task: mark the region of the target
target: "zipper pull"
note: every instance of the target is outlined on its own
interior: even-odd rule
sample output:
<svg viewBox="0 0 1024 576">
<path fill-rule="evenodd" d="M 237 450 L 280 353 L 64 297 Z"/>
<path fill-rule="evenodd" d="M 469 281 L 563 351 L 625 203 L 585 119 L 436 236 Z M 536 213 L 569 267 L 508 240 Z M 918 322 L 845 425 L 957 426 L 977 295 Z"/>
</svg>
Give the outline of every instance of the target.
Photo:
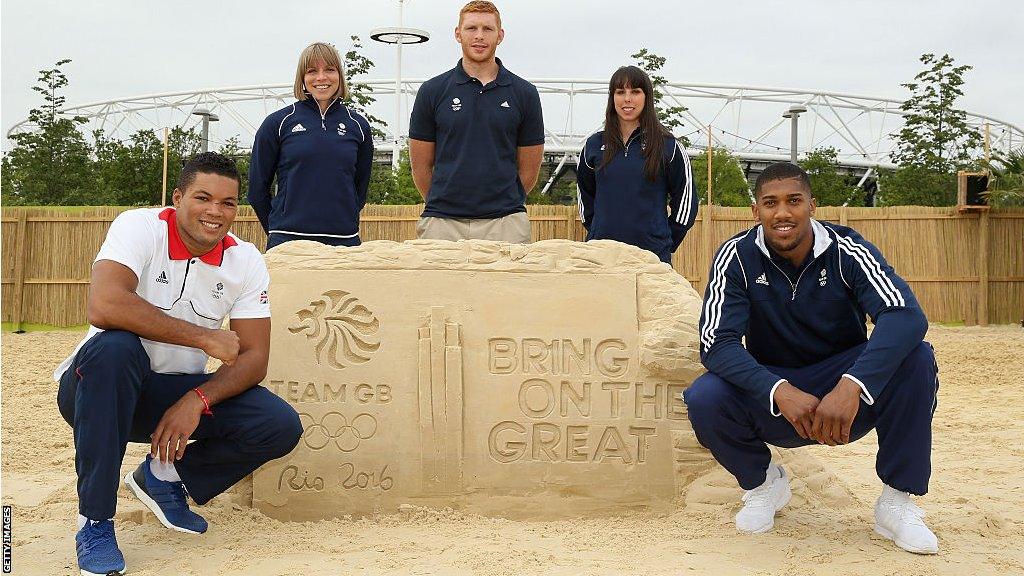
<svg viewBox="0 0 1024 576">
<path fill-rule="evenodd" d="M 322 128 L 325 132 L 326 131 L 326 127 L 324 119 L 322 119 Z"/>
</svg>

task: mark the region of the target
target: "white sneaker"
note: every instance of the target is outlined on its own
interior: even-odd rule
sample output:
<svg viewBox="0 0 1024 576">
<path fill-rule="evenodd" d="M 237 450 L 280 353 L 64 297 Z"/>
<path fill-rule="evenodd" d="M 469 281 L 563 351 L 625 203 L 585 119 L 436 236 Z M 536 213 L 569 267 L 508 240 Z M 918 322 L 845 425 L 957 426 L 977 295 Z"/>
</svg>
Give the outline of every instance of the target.
<svg viewBox="0 0 1024 576">
<path fill-rule="evenodd" d="M 875 532 L 895 542 L 898 547 L 910 552 L 920 554 L 936 554 L 938 550 L 937 536 L 922 522 L 925 512 L 912 501 L 909 494 L 886 485 L 875 505 Z"/>
<path fill-rule="evenodd" d="M 775 513 L 789 502 L 792 494 L 789 485 L 788 476 L 780 465 L 771 464 L 766 472 L 766 479 L 763 484 L 745 493 L 742 499 L 745 504 L 735 517 L 736 526 L 739 531 L 749 533 L 763 533 L 773 529 Z"/>
</svg>

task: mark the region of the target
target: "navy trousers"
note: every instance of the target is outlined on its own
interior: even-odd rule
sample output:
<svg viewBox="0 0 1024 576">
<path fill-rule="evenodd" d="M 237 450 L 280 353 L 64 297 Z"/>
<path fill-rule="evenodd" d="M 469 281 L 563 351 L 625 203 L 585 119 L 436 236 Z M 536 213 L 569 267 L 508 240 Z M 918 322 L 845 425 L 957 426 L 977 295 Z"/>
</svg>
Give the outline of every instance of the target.
<svg viewBox="0 0 1024 576">
<path fill-rule="evenodd" d="M 876 459 L 876 472 L 884 483 L 898 490 L 919 495 L 926 494 L 930 475 L 931 423 L 937 401 L 938 381 L 933 348 L 924 341 L 910 353 L 872 405 L 867 405 L 862 399 L 851 429 L 851 441 L 858 440 L 873 428 L 877 430 L 879 448 Z M 691 424 L 700 443 L 711 451 L 716 460 L 734 475 L 743 489 L 750 490 L 764 483 L 771 456 L 768 444 L 788 448 L 810 445 L 817 442 L 801 438 L 786 418 L 772 416 L 767 407 L 739 388 L 710 372 L 698 378 L 683 394 Z M 831 390 L 856 360 L 866 345 L 860 345 L 816 364 L 799 368 L 768 367 L 771 371 L 801 390 L 822 399 Z"/>
<path fill-rule="evenodd" d="M 276 232 L 274 232 L 268 235 L 267 246 L 268 250 L 278 245 L 289 241 L 302 240 L 314 241 L 331 246 L 340 246 L 353 247 L 361 245 L 361 239 L 357 236 L 349 238 L 337 238 L 326 236 L 305 236 Z"/>
<path fill-rule="evenodd" d="M 127 331 L 113 330 L 96 334 L 81 348 L 70 367 L 61 377 L 57 400 L 62 417 L 73 427 L 78 480 L 79 512 L 88 518 L 100 520 L 114 517 L 121 465 L 128 441 L 150 444 L 150 437 L 166 410 L 186 394 L 209 379 L 211 374 L 175 375 L 157 373 L 150 370 L 150 360 L 138 336 Z M 214 416 L 202 416 L 182 459 L 173 463 L 188 492 L 197 503 L 204 504 L 268 461 L 288 454 L 298 442 L 302 429 L 297 413 L 285 401 L 261 386 L 255 386 L 214 406 Z"/>
</svg>

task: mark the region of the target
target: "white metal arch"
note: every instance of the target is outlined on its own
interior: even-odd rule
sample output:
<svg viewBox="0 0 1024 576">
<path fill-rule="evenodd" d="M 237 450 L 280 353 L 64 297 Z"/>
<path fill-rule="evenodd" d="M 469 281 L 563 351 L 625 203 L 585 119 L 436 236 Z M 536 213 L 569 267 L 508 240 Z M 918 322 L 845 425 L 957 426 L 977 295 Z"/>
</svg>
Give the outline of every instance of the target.
<svg viewBox="0 0 1024 576">
<path fill-rule="evenodd" d="M 780 116 L 791 105 L 800 104 L 809 110 L 801 118 L 798 154 L 826 145 L 837 148 L 842 165 L 863 169 L 892 167 L 889 156 L 895 144 L 893 137 L 902 124 L 901 101 L 887 98 L 806 89 L 695 83 L 671 83 L 662 88 L 668 103 L 687 107 L 683 127 L 676 134 L 691 138 L 691 154 L 699 154 L 709 139 L 716 146 L 725 147 L 742 159 L 770 161 L 789 158 L 788 122 Z M 248 147 L 262 119 L 274 110 L 292 101 L 291 84 L 268 84 L 149 94 L 69 106 L 61 113 L 87 117 L 90 129 L 101 129 L 113 136 L 124 136 L 137 130 L 174 126 L 193 127 L 200 121 L 192 112 L 205 107 L 222 118 L 211 134 L 237 135 L 243 148 Z M 575 156 L 587 135 L 600 128 L 606 94 L 607 80 L 566 78 L 540 78 L 531 80 L 541 93 L 547 129 L 546 152 Z M 1004 152 L 1024 144 L 1024 132 L 1018 126 L 980 113 L 967 112 L 968 124 L 981 132 L 988 128 L 992 150 Z M 369 111 L 394 127 L 394 119 L 387 117 L 397 90 L 394 79 L 361 80 L 379 100 Z M 402 79 L 398 96 L 407 100 L 406 111 L 424 79 Z M 377 145 L 379 150 L 392 151 L 395 135 L 391 133 Z M 9 130 L 7 135 L 35 128 L 24 119 Z"/>
</svg>

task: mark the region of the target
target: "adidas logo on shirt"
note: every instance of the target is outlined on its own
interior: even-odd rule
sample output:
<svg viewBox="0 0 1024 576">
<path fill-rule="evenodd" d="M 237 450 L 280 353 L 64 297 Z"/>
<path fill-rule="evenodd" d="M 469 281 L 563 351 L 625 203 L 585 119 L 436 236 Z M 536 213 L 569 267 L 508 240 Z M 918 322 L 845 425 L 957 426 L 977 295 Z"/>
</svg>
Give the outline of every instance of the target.
<svg viewBox="0 0 1024 576">
<path fill-rule="evenodd" d="M 161 271 L 161 272 L 157 278 L 156 277 L 156 282 L 165 284 L 169 284 L 169 280 L 167 278 L 165 271 Z"/>
<path fill-rule="evenodd" d="M 291 129 L 291 133 L 307 131 L 306 130 L 301 124 L 297 124 Z"/>
<path fill-rule="evenodd" d="M 500 105 L 500 107 L 509 108 L 510 108 L 510 106 L 507 100 L 505 101 L 503 101 Z"/>
<path fill-rule="evenodd" d="M 763 273 L 756 279 L 755 283 L 760 284 L 762 284 L 766 286 L 770 286 L 765 273 Z"/>
</svg>

